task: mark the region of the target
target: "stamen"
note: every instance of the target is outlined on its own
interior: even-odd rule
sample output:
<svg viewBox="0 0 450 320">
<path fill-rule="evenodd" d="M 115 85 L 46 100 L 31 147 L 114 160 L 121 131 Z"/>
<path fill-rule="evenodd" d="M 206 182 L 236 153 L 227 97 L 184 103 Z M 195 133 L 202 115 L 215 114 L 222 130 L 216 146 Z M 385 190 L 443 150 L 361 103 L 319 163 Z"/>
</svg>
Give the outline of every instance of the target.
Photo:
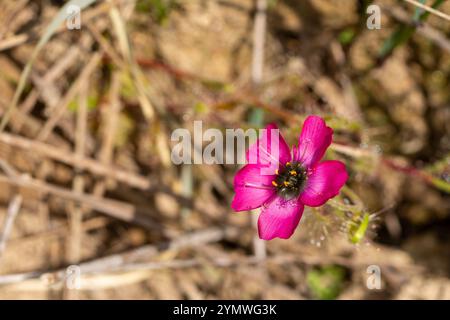
<svg viewBox="0 0 450 320">
<path fill-rule="evenodd" d="M 264 147 L 260 147 L 259 150 L 263 151 L 263 152 L 278 164 L 279 164 L 279 160 L 273 157 L 274 156 L 270 154 Z"/>
<path fill-rule="evenodd" d="M 296 176 L 297 175 L 297 171 L 293 170 L 291 170 L 290 173 L 290 175 Z"/>
<path fill-rule="evenodd" d="M 262 185 L 259 185 L 250 183 L 246 183 L 245 182 L 244 187 L 248 187 L 252 188 L 268 190 L 272 190 L 272 187 L 270 186 L 260 184 Z"/>
<path fill-rule="evenodd" d="M 287 181 L 285 181 L 282 183 L 286 186 L 289 186 L 291 184 Z"/>
<path fill-rule="evenodd" d="M 279 173 L 279 169 L 276 169 L 275 172 L 276 175 L 280 174 Z"/>
<path fill-rule="evenodd" d="M 297 161 L 300 161 L 298 162 L 303 163 L 304 161 L 303 159 L 306 154 L 308 147 L 309 143 L 310 145 L 311 139 L 307 138 L 302 144 L 302 146 L 304 145 L 302 154 L 298 157 Z M 299 150 L 300 148 L 300 143 L 298 148 Z"/>
<path fill-rule="evenodd" d="M 278 184 L 274 181 L 272 181 L 272 185 L 276 187 L 278 187 Z"/>
</svg>

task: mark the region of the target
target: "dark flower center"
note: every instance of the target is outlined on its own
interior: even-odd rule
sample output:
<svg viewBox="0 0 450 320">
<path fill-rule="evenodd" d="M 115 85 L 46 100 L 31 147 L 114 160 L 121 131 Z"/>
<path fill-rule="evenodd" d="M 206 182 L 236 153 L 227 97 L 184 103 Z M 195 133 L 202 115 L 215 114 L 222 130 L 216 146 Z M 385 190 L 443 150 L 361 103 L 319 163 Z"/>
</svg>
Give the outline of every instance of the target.
<svg viewBox="0 0 450 320">
<path fill-rule="evenodd" d="M 306 170 L 302 167 L 300 163 L 294 162 L 287 162 L 284 167 L 281 168 L 276 171 L 276 178 L 272 182 L 273 186 L 277 189 L 277 194 L 282 197 L 286 199 L 291 199 L 297 197 L 303 189 L 304 183 L 306 180 Z"/>
</svg>

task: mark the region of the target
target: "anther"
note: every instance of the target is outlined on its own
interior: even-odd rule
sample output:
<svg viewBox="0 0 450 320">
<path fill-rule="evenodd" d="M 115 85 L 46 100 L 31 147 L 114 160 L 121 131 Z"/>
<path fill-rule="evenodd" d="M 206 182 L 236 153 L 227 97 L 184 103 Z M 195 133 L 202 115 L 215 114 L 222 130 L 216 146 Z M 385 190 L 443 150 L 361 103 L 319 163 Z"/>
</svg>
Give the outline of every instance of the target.
<svg viewBox="0 0 450 320">
<path fill-rule="evenodd" d="M 287 181 L 285 181 L 283 182 L 284 186 L 288 186 L 291 184 Z"/>
<path fill-rule="evenodd" d="M 280 174 L 279 173 L 279 169 L 276 169 L 275 172 L 276 175 Z"/>
<path fill-rule="evenodd" d="M 278 184 L 274 181 L 272 181 L 272 185 L 276 187 L 278 187 Z"/>
<path fill-rule="evenodd" d="M 291 170 L 290 173 L 290 175 L 296 176 L 297 175 L 297 171 L 293 170 Z"/>
</svg>

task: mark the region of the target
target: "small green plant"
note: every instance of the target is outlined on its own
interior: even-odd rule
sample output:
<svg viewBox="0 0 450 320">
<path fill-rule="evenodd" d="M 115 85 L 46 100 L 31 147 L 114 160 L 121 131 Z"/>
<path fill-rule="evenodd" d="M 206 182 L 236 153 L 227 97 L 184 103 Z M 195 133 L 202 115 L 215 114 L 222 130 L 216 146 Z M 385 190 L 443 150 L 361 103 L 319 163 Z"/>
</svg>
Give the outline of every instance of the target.
<svg viewBox="0 0 450 320">
<path fill-rule="evenodd" d="M 329 265 L 321 268 L 312 270 L 307 273 L 307 284 L 313 298 L 323 300 L 329 300 L 336 299 L 342 291 L 345 275 L 345 271 L 343 267 L 335 265 Z"/>
<path fill-rule="evenodd" d="M 150 12 L 153 17 L 157 22 L 157 23 L 162 24 L 166 22 L 171 11 L 174 7 L 177 1 L 173 0 L 139 0 L 137 4 L 136 8 L 139 12 L 143 12 L 145 13 Z"/>
<path fill-rule="evenodd" d="M 354 38 L 356 34 L 354 29 L 350 28 L 347 28 L 340 32 L 338 38 L 340 43 L 344 45 L 350 44 Z"/>
</svg>

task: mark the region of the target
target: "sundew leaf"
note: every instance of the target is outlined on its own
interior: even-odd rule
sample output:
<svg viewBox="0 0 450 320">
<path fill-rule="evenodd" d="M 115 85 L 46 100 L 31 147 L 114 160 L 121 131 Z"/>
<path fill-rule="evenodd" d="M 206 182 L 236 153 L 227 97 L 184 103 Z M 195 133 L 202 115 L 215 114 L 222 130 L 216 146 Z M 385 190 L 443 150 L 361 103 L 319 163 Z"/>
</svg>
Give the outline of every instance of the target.
<svg viewBox="0 0 450 320">
<path fill-rule="evenodd" d="M 450 184 L 443 180 L 435 178 L 432 179 L 432 184 L 437 188 L 445 192 L 450 194 Z"/>
<path fill-rule="evenodd" d="M 364 237 L 367 231 L 369 224 L 370 219 L 370 215 L 367 213 L 365 213 L 361 220 L 359 224 L 357 224 L 355 228 L 350 228 L 350 240 L 353 244 L 357 244 L 361 242 L 361 241 Z"/>
<path fill-rule="evenodd" d="M 449 194 L 450 194 L 450 183 L 444 180 L 437 178 L 438 177 L 429 176 L 429 182 L 435 187 L 440 190 Z"/>
<path fill-rule="evenodd" d="M 70 0 L 62 7 L 53 19 L 44 32 L 32 53 L 30 58 L 21 74 L 13 99 L 3 116 L 0 125 L 0 133 L 5 128 L 13 111 L 14 111 L 21 96 L 25 88 L 33 65 L 40 52 L 57 30 L 62 23 L 68 19 L 71 15 L 68 8 L 72 6 L 78 6 L 82 10 L 87 7 L 96 2 L 98 0 Z"/>
</svg>

